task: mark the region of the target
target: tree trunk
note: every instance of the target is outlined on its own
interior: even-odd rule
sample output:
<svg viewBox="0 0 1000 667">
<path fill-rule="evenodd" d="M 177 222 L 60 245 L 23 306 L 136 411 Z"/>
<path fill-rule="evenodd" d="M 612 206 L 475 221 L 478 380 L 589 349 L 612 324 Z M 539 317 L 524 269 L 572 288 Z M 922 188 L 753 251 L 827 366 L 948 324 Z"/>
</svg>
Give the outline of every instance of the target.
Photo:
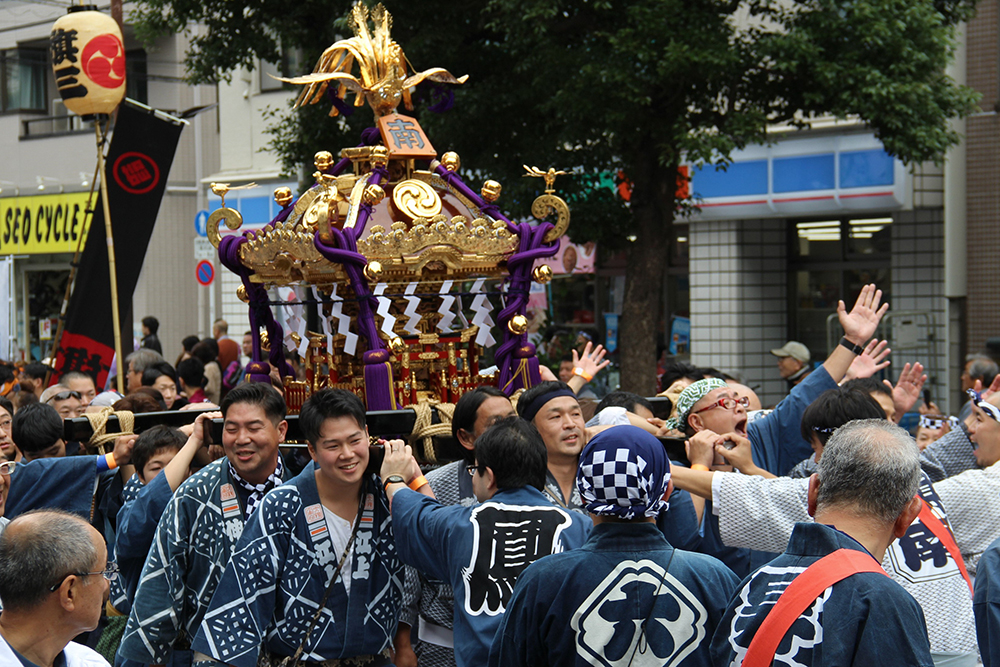
<svg viewBox="0 0 1000 667">
<path fill-rule="evenodd" d="M 676 168 L 659 166 L 654 155 L 645 161 L 646 167 L 639 170 L 632 179 L 631 207 L 633 214 L 633 232 L 636 238 L 630 245 L 626 270 L 624 302 L 619 327 L 620 342 L 621 388 L 644 396 L 654 395 L 656 387 L 656 339 L 662 314 L 663 286 L 667 266 L 676 187 Z"/>
</svg>

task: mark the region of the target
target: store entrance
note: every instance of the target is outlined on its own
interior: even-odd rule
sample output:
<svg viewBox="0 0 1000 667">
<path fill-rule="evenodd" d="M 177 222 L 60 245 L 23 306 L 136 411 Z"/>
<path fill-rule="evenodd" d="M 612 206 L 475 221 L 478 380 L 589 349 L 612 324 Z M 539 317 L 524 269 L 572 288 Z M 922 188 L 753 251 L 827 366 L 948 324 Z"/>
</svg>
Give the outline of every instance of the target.
<svg viewBox="0 0 1000 667">
<path fill-rule="evenodd" d="M 25 337 L 28 342 L 29 358 L 39 362 L 51 356 L 60 312 L 70 272 L 68 267 L 64 268 L 48 266 L 44 268 L 25 267 L 23 280 L 26 328 Z"/>
</svg>

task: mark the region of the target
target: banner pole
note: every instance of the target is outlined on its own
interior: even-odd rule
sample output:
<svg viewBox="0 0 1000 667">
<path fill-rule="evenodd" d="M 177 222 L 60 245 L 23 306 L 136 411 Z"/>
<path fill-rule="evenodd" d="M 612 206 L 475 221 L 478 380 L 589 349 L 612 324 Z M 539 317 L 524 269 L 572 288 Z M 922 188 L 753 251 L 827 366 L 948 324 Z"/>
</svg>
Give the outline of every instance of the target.
<svg viewBox="0 0 1000 667">
<path fill-rule="evenodd" d="M 103 144 L 104 138 L 101 131 L 100 120 L 96 119 L 95 125 L 98 153 L 98 169 L 100 173 L 100 183 L 107 241 L 107 248 L 112 305 L 112 318 L 114 330 L 114 340 L 116 364 L 115 373 L 118 393 L 125 394 L 124 379 L 122 371 L 122 344 L 119 311 L 116 266 L 112 226 L 108 196 Z"/>
</svg>

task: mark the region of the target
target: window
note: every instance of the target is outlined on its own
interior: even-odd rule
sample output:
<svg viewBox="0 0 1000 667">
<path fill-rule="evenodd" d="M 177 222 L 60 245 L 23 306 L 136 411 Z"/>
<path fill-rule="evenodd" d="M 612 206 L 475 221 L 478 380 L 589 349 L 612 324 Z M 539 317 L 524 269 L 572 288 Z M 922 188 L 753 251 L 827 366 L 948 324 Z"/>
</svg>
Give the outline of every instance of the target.
<svg viewBox="0 0 1000 667">
<path fill-rule="evenodd" d="M 307 73 L 302 70 L 302 53 L 300 49 L 281 49 L 280 62 L 272 63 L 261 61 L 259 69 L 259 84 L 261 92 L 267 92 L 294 88 L 289 84 L 284 84 L 271 77 L 283 77 L 287 78 L 301 75 Z"/>
<path fill-rule="evenodd" d="M 34 111 L 44 113 L 48 111 L 47 106 L 46 83 L 49 76 L 50 67 L 45 49 L 18 48 L 0 51 L 0 112 Z"/>
<path fill-rule="evenodd" d="M 883 291 L 883 302 L 888 300 L 891 279 L 890 262 L 892 217 L 882 217 L 792 221 L 789 225 L 789 295 L 792 306 L 789 321 L 789 338 L 803 343 L 809 348 L 814 359 L 820 360 L 829 355 L 827 330 L 829 316 L 836 313 L 838 301 L 842 300 L 849 309 L 864 285 L 873 282 Z"/>
<path fill-rule="evenodd" d="M 140 49 L 126 52 L 126 97 L 144 104 L 148 102 L 148 92 L 147 59 L 145 51 Z"/>
</svg>

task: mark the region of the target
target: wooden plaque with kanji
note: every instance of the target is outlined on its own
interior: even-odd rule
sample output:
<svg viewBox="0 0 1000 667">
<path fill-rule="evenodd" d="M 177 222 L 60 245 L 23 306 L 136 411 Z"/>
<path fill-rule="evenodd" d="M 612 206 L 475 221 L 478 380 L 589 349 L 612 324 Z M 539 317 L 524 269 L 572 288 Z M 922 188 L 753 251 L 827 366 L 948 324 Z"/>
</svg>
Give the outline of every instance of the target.
<svg viewBox="0 0 1000 667">
<path fill-rule="evenodd" d="M 388 150 L 391 158 L 420 158 L 431 159 L 436 157 L 436 152 L 416 119 L 411 117 L 395 114 L 389 114 L 378 118 L 379 129 L 384 143 Z"/>
</svg>

